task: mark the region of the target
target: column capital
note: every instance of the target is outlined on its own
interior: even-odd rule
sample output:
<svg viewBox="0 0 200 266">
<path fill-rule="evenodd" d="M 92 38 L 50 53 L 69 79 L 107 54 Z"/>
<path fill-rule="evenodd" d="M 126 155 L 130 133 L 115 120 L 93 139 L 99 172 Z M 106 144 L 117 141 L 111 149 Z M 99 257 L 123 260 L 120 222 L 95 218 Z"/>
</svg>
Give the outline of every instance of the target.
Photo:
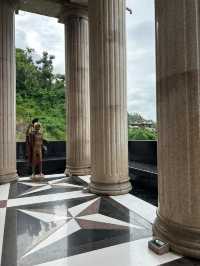
<svg viewBox="0 0 200 266">
<path fill-rule="evenodd" d="M 59 22 L 65 24 L 68 20 L 70 18 L 81 18 L 89 20 L 88 19 L 88 7 L 83 5 L 73 4 L 65 4 L 61 12 Z"/>
</svg>

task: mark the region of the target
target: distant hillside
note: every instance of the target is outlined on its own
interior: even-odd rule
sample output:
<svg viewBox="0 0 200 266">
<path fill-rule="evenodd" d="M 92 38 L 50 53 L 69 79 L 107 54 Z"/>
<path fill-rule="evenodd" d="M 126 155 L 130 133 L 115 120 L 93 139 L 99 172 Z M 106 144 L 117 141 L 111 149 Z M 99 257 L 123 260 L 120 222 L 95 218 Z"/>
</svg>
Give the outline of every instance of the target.
<svg viewBox="0 0 200 266">
<path fill-rule="evenodd" d="M 53 63 L 54 57 L 45 52 L 43 54 L 37 61 L 33 58 L 37 58 L 36 57 L 33 49 L 28 48 L 24 50 L 20 49 L 16 49 L 16 80 L 17 122 L 16 131 L 17 129 L 17 140 L 24 140 L 26 128 L 27 126 L 33 118 L 37 117 L 42 124 L 45 138 L 49 140 L 66 140 L 65 131 L 66 133 L 65 126 L 66 122 L 65 115 L 65 92 L 64 87 L 65 80 L 63 75 L 58 75 L 54 74 Z"/>
<path fill-rule="evenodd" d="M 141 116 L 140 114 L 136 113 L 128 113 L 128 127 L 129 125 L 128 134 L 129 140 L 155 140 L 157 139 L 156 124 L 153 120 L 148 120 Z"/>
</svg>

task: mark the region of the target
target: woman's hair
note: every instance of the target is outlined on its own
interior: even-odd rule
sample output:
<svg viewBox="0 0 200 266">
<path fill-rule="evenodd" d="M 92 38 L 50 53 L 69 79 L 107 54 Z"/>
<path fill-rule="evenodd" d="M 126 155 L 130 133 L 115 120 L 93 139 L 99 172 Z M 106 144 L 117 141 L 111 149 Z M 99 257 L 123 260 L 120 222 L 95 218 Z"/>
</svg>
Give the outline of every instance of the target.
<svg viewBox="0 0 200 266">
<path fill-rule="evenodd" d="M 39 120 L 40 119 L 36 118 L 32 120 L 32 124 L 34 125 L 34 124 L 39 122 Z"/>
</svg>

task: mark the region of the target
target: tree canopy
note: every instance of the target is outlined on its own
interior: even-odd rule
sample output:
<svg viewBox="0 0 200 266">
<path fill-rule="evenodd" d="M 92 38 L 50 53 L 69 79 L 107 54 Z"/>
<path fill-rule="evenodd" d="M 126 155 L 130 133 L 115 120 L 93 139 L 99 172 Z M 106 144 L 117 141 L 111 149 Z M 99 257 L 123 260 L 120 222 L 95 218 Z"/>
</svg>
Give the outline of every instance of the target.
<svg viewBox="0 0 200 266">
<path fill-rule="evenodd" d="M 16 90 L 17 112 L 17 140 L 24 140 L 24 133 L 27 125 L 35 117 L 39 118 L 43 126 L 45 137 L 50 140 L 65 140 L 65 126 L 66 122 L 65 115 L 65 92 L 64 88 L 65 84 L 65 80 L 64 75 L 56 74 L 54 72 L 53 61 L 55 57 L 44 51 L 41 57 L 35 54 L 33 49 L 28 48 L 24 50 L 20 49 L 16 49 Z"/>
</svg>

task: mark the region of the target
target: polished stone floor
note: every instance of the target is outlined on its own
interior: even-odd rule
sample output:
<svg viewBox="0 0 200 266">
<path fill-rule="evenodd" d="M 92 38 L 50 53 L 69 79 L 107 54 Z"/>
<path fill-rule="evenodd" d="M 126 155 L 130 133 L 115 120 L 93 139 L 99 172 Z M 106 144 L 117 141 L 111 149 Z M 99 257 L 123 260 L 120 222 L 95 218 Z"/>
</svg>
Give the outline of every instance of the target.
<svg viewBox="0 0 200 266">
<path fill-rule="evenodd" d="M 78 266 L 82 265 L 93 266 L 128 266 L 185 265 L 189 266 L 200 265 L 197 261 L 192 261 L 171 253 L 160 256 L 156 255 L 147 248 L 148 242 L 152 235 L 151 227 L 156 215 L 156 207 L 130 194 L 121 196 L 109 197 L 101 197 L 88 193 L 87 188 L 90 176 L 66 178 L 62 175 L 45 176 L 45 181 L 38 183 L 32 182 L 29 177 L 20 179 L 18 183 L 8 184 L 0 186 L 0 254 L 1 266 L 65 266 Z"/>
</svg>

